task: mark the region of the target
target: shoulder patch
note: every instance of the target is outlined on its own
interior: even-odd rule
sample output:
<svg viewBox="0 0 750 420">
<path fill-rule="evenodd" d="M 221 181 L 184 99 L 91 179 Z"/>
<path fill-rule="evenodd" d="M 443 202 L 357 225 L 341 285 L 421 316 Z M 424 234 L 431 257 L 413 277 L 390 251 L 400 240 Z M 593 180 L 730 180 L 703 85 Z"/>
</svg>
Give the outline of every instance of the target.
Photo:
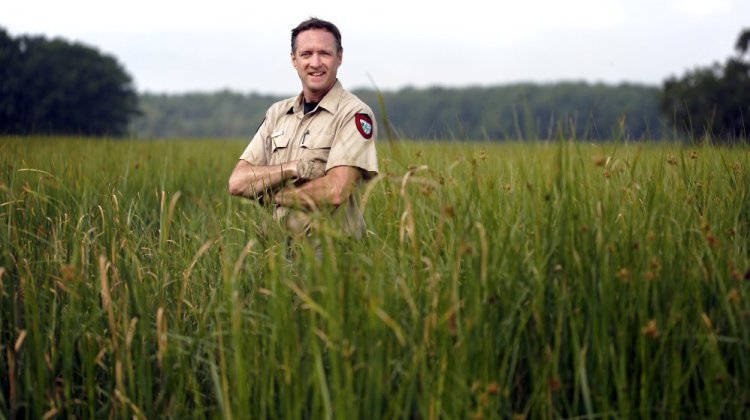
<svg viewBox="0 0 750 420">
<path fill-rule="evenodd" d="M 368 114 L 362 113 L 357 113 L 355 116 L 355 123 L 358 130 L 361 135 L 366 139 L 370 139 L 373 134 L 373 124 L 372 120 Z"/>
</svg>

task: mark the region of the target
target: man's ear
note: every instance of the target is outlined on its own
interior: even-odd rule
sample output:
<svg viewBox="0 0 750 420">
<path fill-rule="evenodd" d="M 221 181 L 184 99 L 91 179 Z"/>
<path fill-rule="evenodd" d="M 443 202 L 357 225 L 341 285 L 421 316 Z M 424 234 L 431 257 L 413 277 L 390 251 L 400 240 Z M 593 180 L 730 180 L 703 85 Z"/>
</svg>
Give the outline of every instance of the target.
<svg viewBox="0 0 750 420">
<path fill-rule="evenodd" d="M 297 67 L 295 55 L 293 52 L 290 55 L 291 61 L 294 68 L 296 68 Z"/>
</svg>

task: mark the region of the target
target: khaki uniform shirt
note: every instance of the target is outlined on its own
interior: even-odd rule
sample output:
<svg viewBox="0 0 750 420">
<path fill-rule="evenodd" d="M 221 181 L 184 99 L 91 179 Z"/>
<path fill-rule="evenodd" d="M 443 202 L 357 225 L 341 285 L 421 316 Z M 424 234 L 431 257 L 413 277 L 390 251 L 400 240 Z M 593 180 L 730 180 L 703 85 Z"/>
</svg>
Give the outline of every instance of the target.
<svg viewBox="0 0 750 420">
<path fill-rule="evenodd" d="M 344 89 L 338 80 L 314 110 L 304 115 L 303 94 L 273 104 L 268 110 L 264 121 L 240 158 L 255 166 L 271 166 L 298 159 L 316 159 L 326 162 L 325 171 L 338 166 L 351 166 L 361 169 L 364 180 L 369 179 L 378 173 L 377 157 L 375 143 L 377 137 L 374 114 L 368 106 L 353 94 Z M 358 237 L 365 233 L 365 223 L 355 194 L 351 194 L 348 201 L 334 210 L 334 217 L 348 234 Z M 297 232 L 308 229 L 309 217 L 305 213 L 278 206 L 275 212 L 275 217 Z"/>
</svg>

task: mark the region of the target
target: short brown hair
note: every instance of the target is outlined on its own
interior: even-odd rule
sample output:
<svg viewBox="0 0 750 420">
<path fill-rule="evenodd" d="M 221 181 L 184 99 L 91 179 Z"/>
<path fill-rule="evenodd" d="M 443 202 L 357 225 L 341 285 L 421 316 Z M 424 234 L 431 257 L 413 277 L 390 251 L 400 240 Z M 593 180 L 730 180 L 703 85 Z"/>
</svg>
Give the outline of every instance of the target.
<svg viewBox="0 0 750 420">
<path fill-rule="evenodd" d="M 313 17 L 312 17 L 305 21 L 304 21 L 292 30 L 291 39 L 291 43 L 292 53 L 294 54 L 296 50 L 296 41 L 297 37 L 301 32 L 312 29 L 322 29 L 331 33 L 335 38 L 337 46 L 337 52 L 342 52 L 343 50 L 341 39 L 341 34 L 338 28 L 333 23 Z"/>
</svg>

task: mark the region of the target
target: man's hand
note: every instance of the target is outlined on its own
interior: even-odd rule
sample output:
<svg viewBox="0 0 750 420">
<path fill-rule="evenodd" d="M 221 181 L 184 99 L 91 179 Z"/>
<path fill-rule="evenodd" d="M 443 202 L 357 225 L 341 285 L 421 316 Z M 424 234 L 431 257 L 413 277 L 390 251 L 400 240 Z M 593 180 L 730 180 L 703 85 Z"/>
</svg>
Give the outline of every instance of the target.
<svg viewBox="0 0 750 420">
<path fill-rule="evenodd" d="M 326 162 L 315 159 L 310 160 L 299 160 L 296 166 L 297 173 L 297 177 L 301 180 L 306 181 L 314 179 L 319 178 L 325 175 L 325 170 Z"/>
</svg>

